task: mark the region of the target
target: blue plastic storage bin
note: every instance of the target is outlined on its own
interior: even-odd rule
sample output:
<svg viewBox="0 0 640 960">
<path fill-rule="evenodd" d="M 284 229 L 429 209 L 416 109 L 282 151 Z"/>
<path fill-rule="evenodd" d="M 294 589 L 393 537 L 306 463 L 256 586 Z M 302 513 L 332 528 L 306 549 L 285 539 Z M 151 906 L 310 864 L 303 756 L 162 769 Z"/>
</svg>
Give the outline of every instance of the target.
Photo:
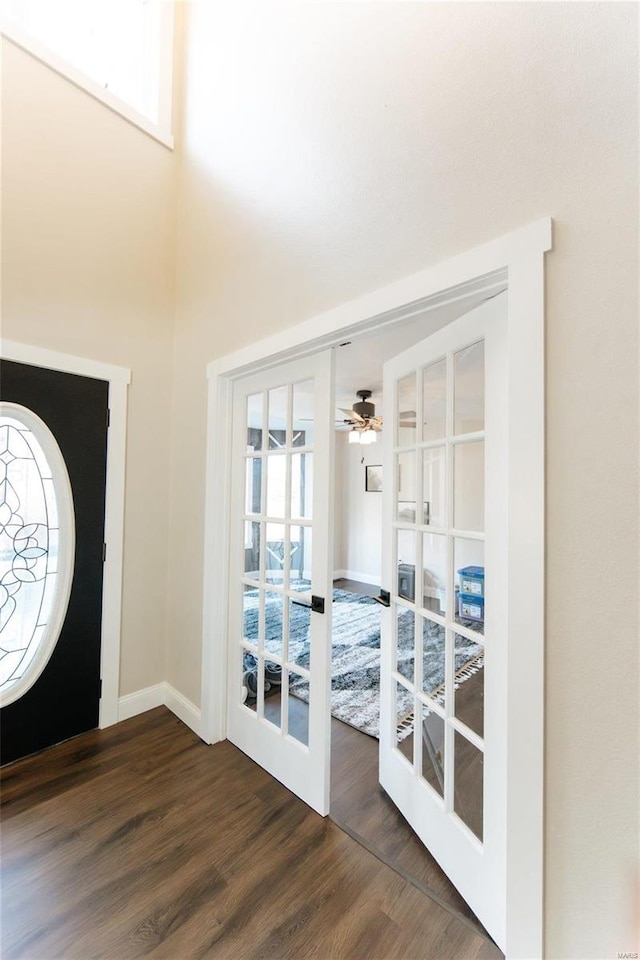
<svg viewBox="0 0 640 960">
<path fill-rule="evenodd" d="M 480 597 L 460 593 L 458 596 L 458 612 L 460 620 L 465 620 L 484 623 L 484 599 Z"/>
<path fill-rule="evenodd" d="M 468 566 L 458 570 L 458 574 L 460 578 L 460 593 L 473 598 L 484 598 L 484 583 L 485 575 L 483 566 Z"/>
</svg>

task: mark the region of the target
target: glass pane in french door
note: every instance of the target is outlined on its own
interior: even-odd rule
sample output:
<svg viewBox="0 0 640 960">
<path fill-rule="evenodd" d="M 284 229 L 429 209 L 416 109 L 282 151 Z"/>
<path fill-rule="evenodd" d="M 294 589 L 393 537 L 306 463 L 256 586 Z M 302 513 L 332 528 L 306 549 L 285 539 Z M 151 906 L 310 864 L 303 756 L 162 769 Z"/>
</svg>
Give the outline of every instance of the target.
<svg viewBox="0 0 640 960">
<path fill-rule="evenodd" d="M 241 587 L 243 630 L 241 648 L 242 672 L 241 703 L 260 720 L 265 721 L 278 736 L 291 738 L 303 747 L 308 748 L 309 726 L 311 627 L 313 457 L 314 439 L 314 380 L 279 385 L 245 397 L 247 443 L 244 455 L 244 512 L 242 531 L 244 558 Z"/>
<path fill-rule="evenodd" d="M 396 380 L 396 426 L 394 452 L 393 508 L 395 581 L 394 586 L 394 677 L 396 733 L 395 748 L 449 812 L 457 815 L 456 822 L 483 840 L 484 667 L 485 625 L 485 539 L 484 342 L 479 340 Z"/>
</svg>

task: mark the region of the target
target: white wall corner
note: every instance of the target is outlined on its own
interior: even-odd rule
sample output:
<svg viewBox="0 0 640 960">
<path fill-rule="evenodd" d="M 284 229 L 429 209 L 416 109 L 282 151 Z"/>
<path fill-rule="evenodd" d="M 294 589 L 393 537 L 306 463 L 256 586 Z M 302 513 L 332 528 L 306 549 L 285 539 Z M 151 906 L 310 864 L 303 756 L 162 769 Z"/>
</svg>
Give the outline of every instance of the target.
<svg viewBox="0 0 640 960">
<path fill-rule="evenodd" d="M 160 706 L 165 706 L 201 738 L 201 710 L 167 682 L 162 682 L 119 698 L 118 707 L 118 721 L 122 721 L 138 715 Z"/>
</svg>

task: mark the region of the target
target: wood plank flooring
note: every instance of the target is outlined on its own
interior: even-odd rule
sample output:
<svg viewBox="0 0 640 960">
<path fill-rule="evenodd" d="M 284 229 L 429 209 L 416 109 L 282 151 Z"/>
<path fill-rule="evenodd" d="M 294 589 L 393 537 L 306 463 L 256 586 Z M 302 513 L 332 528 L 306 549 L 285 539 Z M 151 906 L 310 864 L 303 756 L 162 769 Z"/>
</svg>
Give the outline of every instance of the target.
<svg viewBox="0 0 640 960">
<path fill-rule="evenodd" d="M 170 960 L 289 958 L 293 960 L 341 958 L 498 960 L 502 955 L 490 941 L 419 892 L 329 821 L 318 816 L 226 741 L 209 748 L 163 707 L 103 731 L 94 731 L 2 770 L 2 954 L 5 960 L 68 960 L 148 958 Z"/>
<path fill-rule="evenodd" d="M 332 717 L 332 750 L 330 815 L 381 854 L 395 867 L 408 875 L 454 912 L 463 915 L 480 933 L 487 934 L 476 917 L 385 792 L 378 782 L 378 756 L 379 742 L 342 722 Z"/>
<path fill-rule="evenodd" d="M 453 911 L 460 913 L 476 925 L 478 930 L 484 932 L 480 923 L 378 783 L 378 741 L 332 717 L 331 816 L 378 851 L 399 870 L 405 872 Z M 456 693 L 456 709 L 459 716 L 481 735 L 483 713 L 483 692 L 482 674 L 478 674 L 462 684 Z M 482 820 L 481 798 L 476 797 L 478 790 L 461 791 L 459 806 L 468 814 L 464 819 L 473 826 Z M 335 579 L 333 587 L 367 596 L 379 595 L 379 588 L 352 579 Z M 403 742 L 412 757 L 412 738 Z"/>
<path fill-rule="evenodd" d="M 333 588 L 357 593 L 361 595 L 375 597 L 380 594 L 380 587 L 374 585 L 366 584 L 362 582 L 346 578 L 338 578 L 333 581 Z"/>
</svg>

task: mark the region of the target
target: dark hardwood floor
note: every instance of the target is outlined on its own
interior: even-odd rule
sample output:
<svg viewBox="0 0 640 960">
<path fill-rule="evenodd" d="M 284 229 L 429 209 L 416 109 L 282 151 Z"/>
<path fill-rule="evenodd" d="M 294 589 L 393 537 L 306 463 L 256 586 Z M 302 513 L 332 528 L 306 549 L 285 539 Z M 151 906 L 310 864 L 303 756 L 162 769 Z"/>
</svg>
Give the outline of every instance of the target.
<svg viewBox="0 0 640 960">
<path fill-rule="evenodd" d="M 331 816 L 413 881 L 452 911 L 465 917 L 481 932 L 486 933 L 478 920 L 379 784 L 378 779 L 378 741 L 332 717 L 331 800 Z M 456 693 L 456 714 L 480 734 L 482 730 L 482 677 L 479 673 L 462 684 Z M 469 762 L 471 769 L 471 782 L 467 790 L 456 792 L 456 809 L 467 823 L 478 831 L 482 820 L 481 793 L 475 787 L 483 781 L 473 765 L 477 758 L 472 756 Z M 334 580 L 334 587 L 369 596 L 378 596 L 379 588 L 353 580 Z M 413 739 L 406 739 L 401 748 L 412 759 Z"/>
<path fill-rule="evenodd" d="M 379 586 L 370 585 L 359 581 L 345 578 L 338 578 L 333 581 L 333 589 L 339 589 L 356 593 L 367 596 L 374 597 L 380 595 L 380 590 Z"/>
<path fill-rule="evenodd" d="M 471 910 L 390 799 L 378 782 L 378 741 L 332 717 L 331 805 L 329 814 L 386 858 L 390 864 L 407 875 L 453 912 L 463 916 L 476 926 L 477 930 L 485 935 L 485 931 Z"/>
<path fill-rule="evenodd" d="M 149 958 L 173 960 L 267 958 L 325 960 L 329 958 L 429 958 L 443 960 L 502 957 L 496 947 L 468 924 L 425 896 L 360 846 L 328 819 L 322 819 L 226 741 L 209 748 L 163 707 L 105 730 L 89 733 L 2 769 L 2 956 L 8 960 L 68 960 Z"/>
</svg>

